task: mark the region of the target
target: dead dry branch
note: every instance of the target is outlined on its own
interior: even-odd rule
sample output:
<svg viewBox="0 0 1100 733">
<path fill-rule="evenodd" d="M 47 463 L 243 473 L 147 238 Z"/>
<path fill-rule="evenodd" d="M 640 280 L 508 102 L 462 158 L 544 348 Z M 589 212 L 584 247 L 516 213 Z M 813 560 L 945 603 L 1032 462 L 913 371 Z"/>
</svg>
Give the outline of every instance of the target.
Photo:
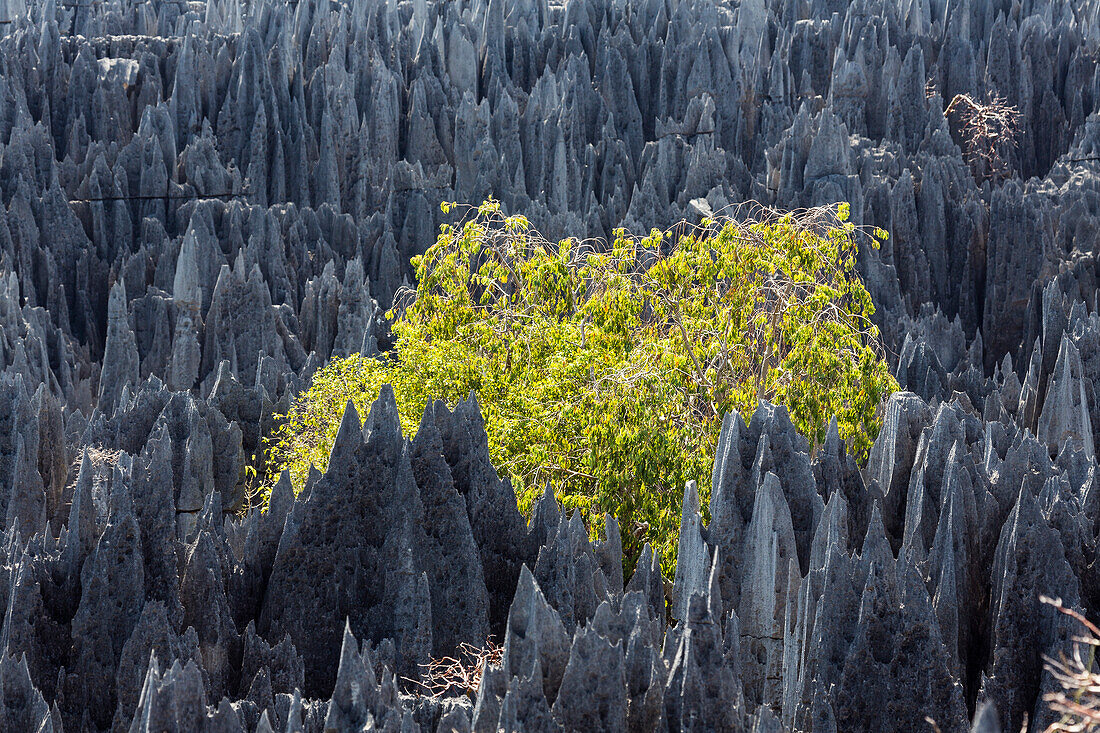
<svg viewBox="0 0 1100 733">
<path fill-rule="evenodd" d="M 970 165 L 975 178 L 979 183 L 985 180 L 1002 181 L 1012 175 L 1011 158 L 1017 144 L 1016 139 L 1020 115 L 1018 107 L 1008 104 L 1005 98 L 996 95 L 987 103 L 978 102 L 968 94 L 959 94 L 954 97 L 945 110 L 945 117 L 958 119 L 960 127 L 959 133 L 963 141 L 964 157 Z"/>
<path fill-rule="evenodd" d="M 422 689 L 429 697 L 438 698 L 465 694 L 474 698 L 478 693 L 485 670 L 491 667 L 495 668 L 500 666 L 503 658 L 503 647 L 497 644 L 490 637 L 483 648 L 467 643 L 460 644 L 457 657 L 445 657 L 430 660 L 427 664 L 422 665 L 422 680 L 404 679 Z"/>
<path fill-rule="evenodd" d="M 1065 607 L 1060 599 L 1053 599 L 1043 596 L 1039 600 L 1054 607 L 1077 622 L 1087 634 L 1073 637 L 1073 650 L 1071 655 L 1060 654 L 1058 660 L 1044 654 L 1045 668 L 1059 684 L 1063 690 L 1044 695 L 1044 700 L 1054 712 L 1060 714 L 1061 718 L 1046 729 L 1047 733 L 1077 733 L 1100 730 L 1100 674 L 1096 667 L 1096 651 L 1100 643 L 1100 629 L 1076 610 Z"/>
</svg>

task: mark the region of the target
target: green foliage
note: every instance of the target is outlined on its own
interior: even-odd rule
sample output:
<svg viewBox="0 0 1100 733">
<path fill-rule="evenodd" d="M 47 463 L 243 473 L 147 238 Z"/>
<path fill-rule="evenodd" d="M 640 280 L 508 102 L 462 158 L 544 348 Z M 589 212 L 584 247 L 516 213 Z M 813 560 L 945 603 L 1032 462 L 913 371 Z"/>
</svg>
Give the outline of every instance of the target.
<svg viewBox="0 0 1100 733">
<path fill-rule="evenodd" d="M 857 455 L 865 455 L 879 428 L 877 407 L 896 386 L 878 349 L 870 298 L 855 270 L 858 230 L 847 222 L 847 206 L 800 215 L 768 216 L 746 223 L 724 220 L 636 239 L 619 230 L 612 245 L 599 248 L 569 240 L 553 244 L 536 235 L 522 216 L 503 217 L 496 202 L 487 202 L 455 226 L 443 225 L 438 241 L 414 262 L 419 288 L 401 294 L 392 313 L 395 350 L 385 357 L 337 359 L 319 371 L 278 432 L 273 451 L 275 464 L 290 469 L 295 487 L 302 487 L 311 463 L 323 471 L 348 398 L 364 416 L 383 383 L 393 385 L 404 430 L 412 435 L 427 399 L 444 399 L 451 405 L 476 390 L 483 410 L 492 457 L 502 476 L 511 477 L 524 512 L 549 481 L 565 507 L 581 511 L 591 527 L 604 511 L 620 519 L 628 565 L 647 540 L 664 555 L 667 570 L 674 565 L 682 487 L 689 478 L 697 480 L 705 503 L 722 414 L 732 410 L 751 415 L 760 399 L 781 403 L 817 449 L 834 414 L 843 438 Z M 877 229 L 868 239 L 874 247 L 886 233 Z"/>
</svg>

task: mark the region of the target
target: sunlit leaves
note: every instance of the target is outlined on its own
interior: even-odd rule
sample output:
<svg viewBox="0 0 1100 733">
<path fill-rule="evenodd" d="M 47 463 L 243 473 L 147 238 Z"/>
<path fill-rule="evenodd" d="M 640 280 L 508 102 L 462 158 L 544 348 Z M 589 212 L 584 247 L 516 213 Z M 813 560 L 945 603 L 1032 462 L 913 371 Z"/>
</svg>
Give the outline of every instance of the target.
<svg viewBox="0 0 1100 733">
<path fill-rule="evenodd" d="M 452 405 L 475 390 L 483 409 L 493 462 L 513 482 L 525 511 L 549 481 L 565 507 L 580 511 L 593 528 L 604 511 L 618 515 L 628 560 L 637 556 L 644 542 L 653 543 L 672 567 L 683 483 L 696 479 L 705 501 L 721 416 L 734 409 L 749 417 L 760 399 L 782 403 L 816 450 L 833 415 L 851 450 L 864 456 L 878 429 L 877 408 L 895 386 L 878 349 L 870 297 L 855 271 L 858 239 L 876 247 L 887 235 L 877 228 L 869 237 L 848 222 L 849 207 L 742 222 L 713 220 L 691 233 L 682 228 L 635 239 L 617 229 L 612 243 L 598 247 L 571 240 L 550 243 L 537 235 L 523 216 L 502 216 L 498 202 L 488 201 L 456 225 L 443 225 L 436 243 L 413 261 L 419 288 L 399 294 L 391 315 L 396 349 L 387 357 L 337 359 L 316 374 L 310 388 L 290 413 L 274 448 L 276 461 L 290 468 L 296 486 L 302 486 L 311 463 L 323 469 L 348 398 L 363 416 L 383 383 L 392 383 L 406 433 L 413 433 L 426 401 L 440 398 Z"/>
</svg>

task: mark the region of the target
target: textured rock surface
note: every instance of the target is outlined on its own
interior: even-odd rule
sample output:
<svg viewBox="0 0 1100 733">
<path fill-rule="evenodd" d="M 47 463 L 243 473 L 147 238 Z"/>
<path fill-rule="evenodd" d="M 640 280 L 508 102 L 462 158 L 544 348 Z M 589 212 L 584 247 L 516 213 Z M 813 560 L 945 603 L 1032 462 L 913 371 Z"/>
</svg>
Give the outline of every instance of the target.
<svg viewBox="0 0 1100 733">
<path fill-rule="evenodd" d="M 49 731 L 604 730 L 915 730 L 930 716 L 945 731 L 1018 729 L 1026 714 L 1034 731 L 1051 722 L 1040 697 L 1053 686 L 1039 658 L 1065 651 L 1073 630 L 1037 596 L 1052 595 L 1096 618 L 1099 614 L 1097 449 L 1100 365 L 1100 4 L 1095 0 L 1026 3 L 887 0 L 642 0 L 295 1 L 163 0 L 73 3 L 0 0 L 0 602 L 0 729 Z M 382 394 L 362 427 L 348 414 L 328 471 L 297 497 L 280 481 L 268 512 L 243 514 L 248 464 L 262 469 L 263 440 L 313 372 L 332 357 L 388 347 L 380 315 L 412 272 L 408 261 L 435 240 L 443 200 L 475 202 L 491 194 L 553 238 L 663 227 L 751 199 L 787 209 L 849 200 L 854 220 L 890 230 L 890 241 L 859 259 L 902 391 L 890 399 L 866 469 L 859 469 L 834 430 L 813 453 L 778 407 L 726 418 L 715 461 L 709 525 L 686 486 L 679 563 L 668 591 L 650 551 L 624 583 L 618 525 L 609 517 L 600 543 L 546 495 L 528 525 L 491 464 L 478 402 L 427 405 L 415 441 L 402 436 L 391 395 Z M 1005 178 L 989 180 L 963 156 L 963 127 L 945 109 L 955 94 L 1004 98 L 1021 112 Z M 489 671 L 475 699 L 419 695 L 420 664 L 494 635 L 505 644 L 503 666 Z"/>
</svg>

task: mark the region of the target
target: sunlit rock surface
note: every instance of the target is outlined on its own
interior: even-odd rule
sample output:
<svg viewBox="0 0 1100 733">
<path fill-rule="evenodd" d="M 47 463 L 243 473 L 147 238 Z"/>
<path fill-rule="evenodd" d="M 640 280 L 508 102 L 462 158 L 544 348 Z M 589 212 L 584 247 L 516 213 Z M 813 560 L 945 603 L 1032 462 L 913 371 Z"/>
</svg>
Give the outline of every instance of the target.
<svg viewBox="0 0 1100 733">
<path fill-rule="evenodd" d="M 1073 623 L 1038 599 L 1042 593 L 1099 618 L 1097 452 L 1100 363 L 1100 4 L 1095 0 L 960 3 L 943 0 L 703 0 L 283 1 L 0 0 L 0 517 L 0 729 L 55 731 L 508 731 L 921 730 L 930 717 L 942 731 L 1043 729 L 1053 720 L 1041 697 L 1055 688 L 1040 659 L 1070 650 Z M 544 496 L 529 527 L 491 465 L 477 402 L 428 406 L 415 441 L 402 436 L 391 394 L 383 393 L 363 429 L 348 415 L 328 470 L 297 496 L 280 481 L 268 512 L 243 515 L 245 467 L 311 374 L 330 358 L 389 345 L 381 316 L 444 220 L 439 201 L 478 202 L 491 194 L 549 236 L 607 237 L 615 226 L 641 232 L 752 200 L 787 209 L 850 201 L 854 221 L 888 229 L 890 241 L 859 259 L 902 393 L 891 397 L 867 467 L 859 470 L 834 430 L 813 455 L 781 408 L 726 418 L 714 467 L 709 525 L 686 486 L 678 568 L 667 590 L 651 552 L 624 583 L 617 524 L 610 517 L 601 543 Z M 965 130 L 947 105 L 960 93 L 1017 106 L 1020 128 L 998 176 L 967 159 Z M 418 683 L 424 664 L 493 634 L 505 647 L 475 696 L 429 697 Z"/>
</svg>

